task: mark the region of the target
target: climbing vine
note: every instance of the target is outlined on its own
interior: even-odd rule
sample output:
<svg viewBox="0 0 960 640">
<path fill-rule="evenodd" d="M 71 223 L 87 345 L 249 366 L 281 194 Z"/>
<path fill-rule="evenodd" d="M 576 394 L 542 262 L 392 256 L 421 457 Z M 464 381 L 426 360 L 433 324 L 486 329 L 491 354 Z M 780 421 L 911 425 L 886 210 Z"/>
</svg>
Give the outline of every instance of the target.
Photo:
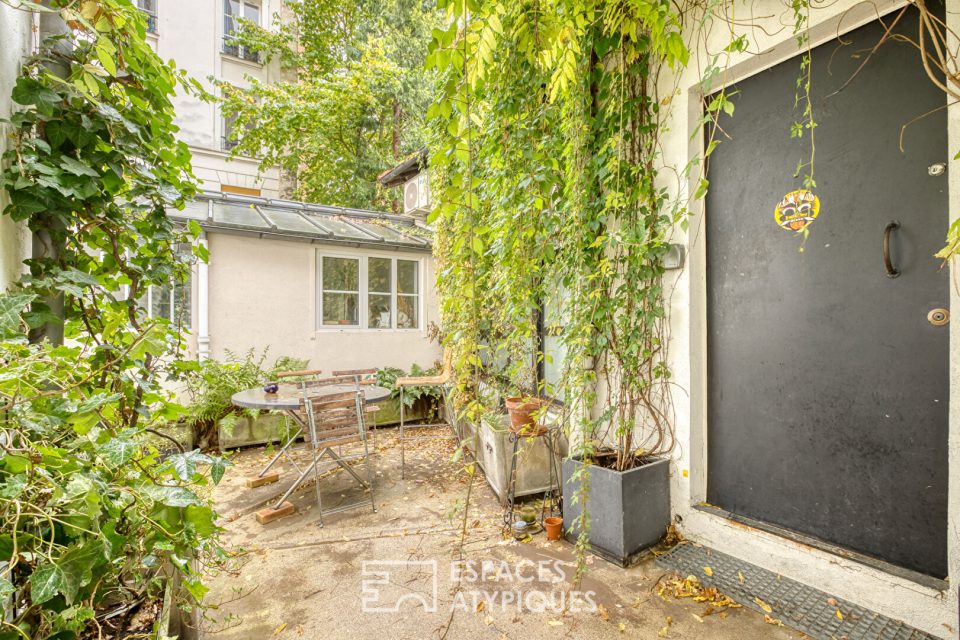
<svg viewBox="0 0 960 640">
<path fill-rule="evenodd" d="M 717 121 L 721 114 L 733 116 L 734 104 L 726 90 L 725 70 L 732 58 L 749 50 L 750 41 L 729 2 L 645 0 L 521 0 L 513 3 L 448 0 L 439 3 L 450 15 L 446 29 L 435 29 L 427 64 L 440 72 L 440 91 L 428 114 L 433 126 L 430 164 L 433 180 L 441 304 L 447 343 L 455 348 L 459 405 L 466 419 L 474 420 L 486 410 L 484 384 L 512 394 L 564 397 L 563 413 L 577 458 L 623 470 L 673 450 L 672 381 L 666 352 L 669 342 L 664 261 L 673 235 L 686 233 L 691 205 L 709 190 L 704 165 L 723 137 Z M 668 166 L 660 146 L 670 130 L 670 102 L 678 95 L 677 84 L 691 62 L 691 49 L 699 50 L 697 75 L 707 100 L 697 134 L 705 134 L 704 151 L 681 168 Z M 796 167 L 805 189 L 814 189 L 815 121 L 811 91 L 810 2 L 797 0 L 787 8 L 801 55 L 796 88 L 796 120 L 788 133 L 810 152 Z M 931 75 L 937 82 L 954 65 L 945 47 L 945 25 L 918 0 L 924 27 L 916 46 L 935 67 Z M 559 307 L 564 369 L 558 380 L 540 380 L 538 365 L 550 356 L 537 338 L 546 307 Z M 707 35 L 719 27 L 730 35 L 720 52 L 710 52 Z M 589 493 L 589 464 L 578 471 L 581 487 L 571 500 L 580 501 Z M 959 222 L 950 229 L 950 255 L 960 246 Z M 583 509 L 579 547 L 583 550 L 589 517 Z"/>
<path fill-rule="evenodd" d="M 1 181 L 11 200 L 2 214 L 24 223 L 34 237 L 34 250 L 16 290 L 0 298 L 0 597 L 0 638 L 80 638 L 123 629 L 111 626 L 158 592 L 166 565 L 179 571 L 194 605 L 204 596 L 197 564 L 220 556 L 215 515 L 199 487 L 222 477 L 226 462 L 197 452 L 185 452 L 160 429 L 183 414 L 165 382 L 197 364 L 183 361 L 184 318 L 150 318 L 139 301 L 152 286 L 157 296 L 185 278 L 193 260 L 206 258 L 202 247 L 187 255 L 177 249 L 197 238 L 199 227 L 179 228 L 166 215 L 167 209 L 181 207 L 196 191 L 187 145 L 176 140 L 171 99 L 176 90 L 193 91 L 199 87 L 154 53 L 145 37 L 145 16 L 128 0 L 56 0 L 41 4 L 2 0 L 14 8 L 41 13 L 41 47 L 24 65 L 11 94 L 17 108 L 4 125 L 9 141 Z"/>
</svg>

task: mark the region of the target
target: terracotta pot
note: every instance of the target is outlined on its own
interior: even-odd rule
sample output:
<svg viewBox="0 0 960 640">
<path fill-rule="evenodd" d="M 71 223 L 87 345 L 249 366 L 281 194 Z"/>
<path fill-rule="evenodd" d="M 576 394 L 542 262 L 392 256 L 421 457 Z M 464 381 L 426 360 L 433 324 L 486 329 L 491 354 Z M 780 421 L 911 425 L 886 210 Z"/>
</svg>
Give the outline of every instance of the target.
<svg viewBox="0 0 960 640">
<path fill-rule="evenodd" d="M 543 407 L 542 399 L 530 397 L 506 397 L 505 403 L 511 422 L 510 431 L 528 437 L 544 435 L 548 431 L 545 427 L 537 424 L 532 414 Z"/>
<path fill-rule="evenodd" d="M 562 533 L 563 521 L 562 517 L 549 517 L 544 519 L 544 526 L 546 530 L 548 540 L 554 541 L 562 539 Z"/>
</svg>

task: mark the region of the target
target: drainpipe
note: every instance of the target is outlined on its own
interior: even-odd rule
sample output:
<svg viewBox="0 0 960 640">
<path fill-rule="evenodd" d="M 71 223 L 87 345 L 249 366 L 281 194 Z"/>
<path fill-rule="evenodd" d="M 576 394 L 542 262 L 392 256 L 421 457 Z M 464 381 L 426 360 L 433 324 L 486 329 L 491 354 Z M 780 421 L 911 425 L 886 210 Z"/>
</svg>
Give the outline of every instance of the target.
<svg viewBox="0 0 960 640">
<path fill-rule="evenodd" d="M 208 262 L 198 261 L 197 287 L 198 307 L 197 316 L 198 344 L 198 360 L 203 361 L 209 358 L 209 346 L 210 342 L 209 331 L 209 279 Z M 200 234 L 198 241 L 205 248 L 209 249 L 206 232 Z"/>
<path fill-rule="evenodd" d="M 46 212 L 40 214 L 32 232 L 31 255 L 33 259 L 44 258 L 57 263 L 65 246 L 65 229 L 62 223 L 55 215 Z M 43 296 L 42 301 L 56 318 L 32 330 L 29 337 L 31 342 L 37 343 L 47 340 L 53 345 L 62 345 L 64 337 L 64 323 L 65 315 L 64 296 L 62 292 Z M 72 33 L 58 11 L 40 12 L 38 35 L 41 46 L 51 36 L 68 35 Z M 69 65 L 61 62 L 47 62 L 47 67 L 50 72 L 61 78 L 68 78 L 70 69 Z M 72 46 L 69 36 L 56 41 L 53 46 L 54 50 L 67 55 L 71 52 Z M 31 274 L 35 276 L 40 275 L 41 267 L 31 267 Z M 41 5 L 51 9 L 51 0 L 44 0 Z"/>
</svg>

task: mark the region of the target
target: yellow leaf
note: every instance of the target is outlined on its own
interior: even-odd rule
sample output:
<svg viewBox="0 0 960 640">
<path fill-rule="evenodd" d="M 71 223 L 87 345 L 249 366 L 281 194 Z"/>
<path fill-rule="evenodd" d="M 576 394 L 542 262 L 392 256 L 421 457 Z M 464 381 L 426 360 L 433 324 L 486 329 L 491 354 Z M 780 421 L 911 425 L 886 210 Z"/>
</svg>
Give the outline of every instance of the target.
<svg viewBox="0 0 960 640">
<path fill-rule="evenodd" d="M 618 626 L 619 632 L 621 633 L 625 633 L 626 627 L 625 623 L 621 622 L 620 622 Z"/>
<path fill-rule="evenodd" d="M 603 604 L 598 604 L 598 613 L 603 620 L 609 620 L 609 613 L 607 609 Z"/>
<path fill-rule="evenodd" d="M 772 607 L 768 604 L 758 597 L 754 597 L 754 601 L 764 612 L 768 613 L 772 613 Z"/>
<path fill-rule="evenodd" d="M 272 635 L 275 637 L 280 635 L 284 630 L 287 626 L 287 623 L 282 623 L 275 629 Z"/>
<path fill-rule="evenodd" d="M 696 614 L 690 614 L 700 623 L 704 623 L 704 621 L 702 617 Z"/>
<path fill-rule="evenodd" d="M 554 627 L 563 625 L 563 622 L 559 620 L 548 620 L 547 623 L 550 626 L 554 626 Z"/>
<path fill-rule="evenodd" d="M 712 577 L 713 573 L 712 567 L 708 566 L 704 566 L 703 569 L 704 573 L 709 577 Z"/>
<path fill-rule="evenodd" d="M 844 621 L 844 617 L 842 613 L 839 609 L 837 609 L 835 614 L 838 619 L 842 621 L 843 619 Z"/>
<path fill-rule="evenodd" d="M 744 585 L 745 579 L 743 575 L 742 572 L 738 571 L 738 578 L 739 582 L 742 586 L 743 583 Z"/>
<path fill-rule="evenodd" d="M 784 626 L 781 620 L 774 618 L 769 615 L 764 615 L 764 621 L 768 624 L 778 626 Z"/>
</svg>

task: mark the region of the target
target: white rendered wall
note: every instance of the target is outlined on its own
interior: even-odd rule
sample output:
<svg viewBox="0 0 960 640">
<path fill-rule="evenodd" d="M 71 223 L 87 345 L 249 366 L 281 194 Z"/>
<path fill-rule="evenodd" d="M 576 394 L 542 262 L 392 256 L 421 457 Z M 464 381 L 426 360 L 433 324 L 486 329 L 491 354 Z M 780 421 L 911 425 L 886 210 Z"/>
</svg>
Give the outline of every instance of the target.
<svg viewBox="0 0 960 640">
<path fill-rule="evenodd" d="M 222 53 L 223 31 L 223 0 L 158 0 L 157 35 L 151 38 L 158 53 L 163 59 L 172 59 L 191 76 L 199 80 L 208 91 L 214 91 L 210 77 L 228 81 L 239 86 L 248 86 L 248 76 L 266 83 L 274 82 L 282 77 L 276 60 L 265 66 Z M 223 134 L 220 106 L 213 102 L 204 102 L 193 96 L 179 95 L 174 101 L 178 124 L 181 129 L 179 137 L 191 147 L 194 171 L 202 183 L 201 188 L 219 191 L 222 185 L 260 189 L 262 197 L 279 197 L 279 170 L 272 168 L 259 175 L 257 160 L 245 158 L 229 159 L 229 154 L 222 149 L 221 138 Z M 280 0 L 261 0 L 261 21 L 269 22 L 280 7 Z"/>
<path fill-rule="evenodd" d="M 309 359 L 311 368 L 321 368 L 326 374 L 334 370 L 393 366 L 408 370 L 413 363 L 429 368 L 442 358 L 441 348 L 427 336 L 430 323 L 439 323 L 433 259 L 430 254 L 337 247 L 300 242 L 207 232 L 210 255 L 208 267 L 209 357 L 222 360 L 227 350 L 240 354 L 251 348 L 259 350 L 269 346 L 268 365 L 281 355 Z M 317 328 L 317 251 L 328 251 L 342 254 L 421 259 L 422 317 L 420 330 Z"/>
<path fill-rule="evenodd" d="M 677 231 L 676 240 L 687 245 L 689 259 L 683 271 L 668 273 L 671 336 L 669 360 L 678 388 L 673 394 L 678 440 L 671 477 L 673 509 L 686 537 L 885 614 L 942 638 L 959 638 L 957 589 L 960 579 L 960 357 L 960 327 L 951 327 L 951 397 L 949 455 L 949 589 L 942 592 L 821 550 L 740 524 L 694 507 L 706 499 L 707 457 L 706 279 L 705 232 L 700 204 L 687 232 Z M 710 57 L 721 51 L 731 38 L 727 23 L 719 23 L 675 84 L 673 78 L 662 78 L 662 95 L 677 87 L 669 108 L 668 131 L 663 133 L 664 166 L 681 168 L 702 153 L 701 135 L 694 136 L 701 113 L 700 74 Z M 798 54 L 787 5 L 774 0 L 760 0 L 747 4 L 736 2 L 734 19 L 762 25 L 764 29 L 735 26 L 735 33 L 746 33 L 751 43 L 750 52 L 732 57 L 723 83 L 729 84 Z M 811 39 L 814 47 L 904 4 L 885 0 L 870 4 L 841 0 L 811 10 Z M 960 150 L 960 105 L 949 107 L 949 156 Z M 953 212 L 960 211 L 960 162 L 950 160 L 950 201 Z M 697 177 L 677 185 L 675 172 L 663 171 L 674 181 L 664 185 L 687 196 L 694 191 Z M 948 21 L 955 32 L 960 24 L 960 1 L 948 0 Z M 960 298 L 956 287 L 952 287 L 952 301 L 955 305 Z M 943 230 L 948 229 L 948 213 L 944 211 Z M 716 79 L 712 90 L 719 89 Z"/>
<path fill-rule="evenodd" d="M 23 57 L 31 52 L 33 44 L 33 20 L 31 12 L 13 9 L 5 4 L 0 3 L 0 118 L 8 118 L 13 107 L 10 95 L 19 72 Z M 30 255 L 30 236 L 25 224 L 14 222 L 6 216 L 0 216 L 0 291 L 6 291 L 24 270 L 22 261 Z M 8 142 L 9 125 L 0 124 L 0 156 L 6 150 Z M 8 205 L 9 201 L 5 191 L 0 191 L 0 212 Z"/>
</svg>

